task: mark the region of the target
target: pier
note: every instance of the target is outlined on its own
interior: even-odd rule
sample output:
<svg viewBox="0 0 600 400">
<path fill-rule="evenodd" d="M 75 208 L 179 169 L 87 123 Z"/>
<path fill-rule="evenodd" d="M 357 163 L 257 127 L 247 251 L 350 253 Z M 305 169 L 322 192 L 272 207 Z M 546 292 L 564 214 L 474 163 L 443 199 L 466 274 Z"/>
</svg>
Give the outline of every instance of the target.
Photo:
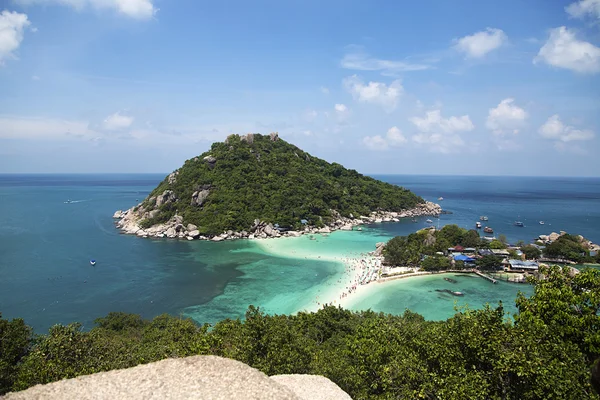
<svg viewBox="0 0 600 400">
<path fill-rule="evenodd" d="M 484 274 L 477 270 L 473 270 L 474 273 L 479 276 L 483 278 L 488 280 L 494 284 L 498 283 L 497 282 L 497 280 L 489 276 Z"/>
</svg>

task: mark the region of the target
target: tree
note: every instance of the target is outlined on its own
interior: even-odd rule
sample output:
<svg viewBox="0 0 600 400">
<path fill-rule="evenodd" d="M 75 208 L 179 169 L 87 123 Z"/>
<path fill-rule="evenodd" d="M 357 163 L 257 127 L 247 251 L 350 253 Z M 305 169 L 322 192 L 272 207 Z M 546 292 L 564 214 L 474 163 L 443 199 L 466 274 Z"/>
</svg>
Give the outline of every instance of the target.
<svg viewBox="0 0 600 400">
<path fill-rule="evenodd" d="M 460 243 L 463 247 L 467 248 L 471 247 L 472 248 L 478 247 L 479 244 L 481 239 L 479 233 L 475 230 L 471 229 L 464 234 L 462 238 L 462 242 Z"/>
<path fill-rule="evenodd" d="M 10 321 L 3 319 L 0 313 L 0 396 L 8 392 L 13 386 L 21 359 L 27 355 L 32 339 L 32 331 L 31 327 L 27 326 L 22 319 L 14 319 Z"/>
<path fill-rule="evenodd" d="M 536 259 L 540 257 L 542 253 L 540 249 L 537 247 L 533 245 L 529 244 L 521 247 L 521 251 L 524 253 L 526 258 L 529 259 Z"/>
<path fill-rule="evenodd" d="M 505 245 L 509 242 L 508 241 L 506 235 L 502 234 L 501 234 L 498 236 L 498 240 Z"/>
<path fill-rule="evenodd" d="M 486 255 L 476 261 L 476 264 L 480 269 L 485 270 L 496 270 L 500 268 L 501 268 L 501 263 L 499 259 L 495 256 L 491 255 Z"/>
<path fill-rule="evenodd" d="M 506 249 L 506 245 L 502 242 L 499 240 L 492 240 L 489 245 L 489 248 L 492 249 Z"/>
<path fill-rule="evenodd" d="M 451 265 L 450 261 L 448 258 L 441 256 L 429 256 L 422 261 L 420 265 L 423 270 L 428 271 L 437 271 L 450 269 Z"/>
</svg>

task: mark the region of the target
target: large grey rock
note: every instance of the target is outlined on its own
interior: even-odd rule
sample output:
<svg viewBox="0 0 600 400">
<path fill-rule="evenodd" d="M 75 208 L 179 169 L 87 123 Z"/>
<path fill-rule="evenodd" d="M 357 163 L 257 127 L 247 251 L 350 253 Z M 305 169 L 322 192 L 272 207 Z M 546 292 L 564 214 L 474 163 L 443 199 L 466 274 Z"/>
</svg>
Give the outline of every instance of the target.
<svg viewBox="0 0 600 400">
<path fill-rule="evenodd" d="M 263 232 L 267 235 L 269 236 L 273 236 L 274 234 L 274 230 L 273 225 L 269 223 L 268 225 L 264 227 Z"/>
<path fill-rule="evenodd" d="M 162 195 L 157 196 L 156 201 L 156 208 L 157 208 L 164 204 L 175 201 L 176 197 L 173 191 L 169 190 L 165 190 L 162 194 Z"/>
<path fill-rule="evenodd" d="M 187 226 L 187 230 L 191 232 L 198 229 L 196 225 L 192 224 L 188 224 Z"/>
<path fill-rule="evenodd" d="M 276 375 L 271 377 L 271 379 L 293 391 L 298 397 L 304 400 L 352 400 L 350 396 L 341 389 L 334 383 L 325 377 L 317 375 L 308 375 L 295 374 L 291 375 Z"/>
<path fill-rule="evenodd" d="M 177 236 L 177 233 L 174 227 L 169 227 L 165 233 L 168 238 L 173 238 Z"/>
<path fill-rule="evenodd" d="M 200 235 L 200 234 L 199 230 L 193 230 L 189 232 L 188 236 L 193 238 L 195 239 L 199 237 Z"/>
<path fill-rule="evenodd" d="M 180 359 L 168 359 L 127 369 L 104 372 L 33 387 L 21 392 L 7 394 L 6 400 L 31 399 L 77 399 L 81 400 L 106 399 L 200 399 L 208 400 L 247 399 L 297 400 L 307 398 L 295 394 L 291 387 L 296 387 L 300 392 L 311 388 L 302 388 L 301 382 L 294 382 L 286 378 L 284 384 L 278 383 L 279 378 L 271 379 L 263 373 L 240 362 L 213 356 L 194 356 Z M 311 399 L 333 399 L 333 397 L 317 397 Z M 320 391 L 321 387 L 315 387 L 314 391 Z M 336 397 L 342 399 L 348 397 Z"/>
<path fill-rule="evenodd" d="M 192 196 L 191 203 L 191 205 L 201 206 L 204 202 L 210 193 L 210 189 L 204 189 L 199 191 L 195 191 Z"/>
</svg>

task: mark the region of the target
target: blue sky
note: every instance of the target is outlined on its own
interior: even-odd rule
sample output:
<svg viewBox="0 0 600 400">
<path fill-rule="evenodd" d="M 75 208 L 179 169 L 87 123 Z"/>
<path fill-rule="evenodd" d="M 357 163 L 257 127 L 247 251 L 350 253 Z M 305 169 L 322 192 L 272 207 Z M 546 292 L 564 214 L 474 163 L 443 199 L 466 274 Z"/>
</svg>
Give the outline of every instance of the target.
<svg viewBox="0 0 600 400">
<path fill-rule="evenodd" d="M 599 140 L 600 124 L 600 0 L 405 1 L 309 0 L 231 1 L 171 0 L 0 0 L 0 172 L 170 172 L 232 133 L 273 132 L 317 156 L 367 173 L 600 176 Z"/>
</svg>

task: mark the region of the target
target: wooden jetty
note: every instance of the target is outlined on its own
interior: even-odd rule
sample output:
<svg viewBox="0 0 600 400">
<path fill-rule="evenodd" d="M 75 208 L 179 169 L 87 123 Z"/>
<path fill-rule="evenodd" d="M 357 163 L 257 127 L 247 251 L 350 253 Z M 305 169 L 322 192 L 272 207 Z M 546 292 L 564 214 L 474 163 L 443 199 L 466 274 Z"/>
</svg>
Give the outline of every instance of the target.
<svg viewBox="0 0 600 400">
<path fill-rule="evenodd" d="M 497 280 L 489 276 L 484 274 L 477 270 L 473 270 L 474 273 L 479 276 L 490 281 L 491 282 L 495 284 L 497 283 Z"/>
</svg>

